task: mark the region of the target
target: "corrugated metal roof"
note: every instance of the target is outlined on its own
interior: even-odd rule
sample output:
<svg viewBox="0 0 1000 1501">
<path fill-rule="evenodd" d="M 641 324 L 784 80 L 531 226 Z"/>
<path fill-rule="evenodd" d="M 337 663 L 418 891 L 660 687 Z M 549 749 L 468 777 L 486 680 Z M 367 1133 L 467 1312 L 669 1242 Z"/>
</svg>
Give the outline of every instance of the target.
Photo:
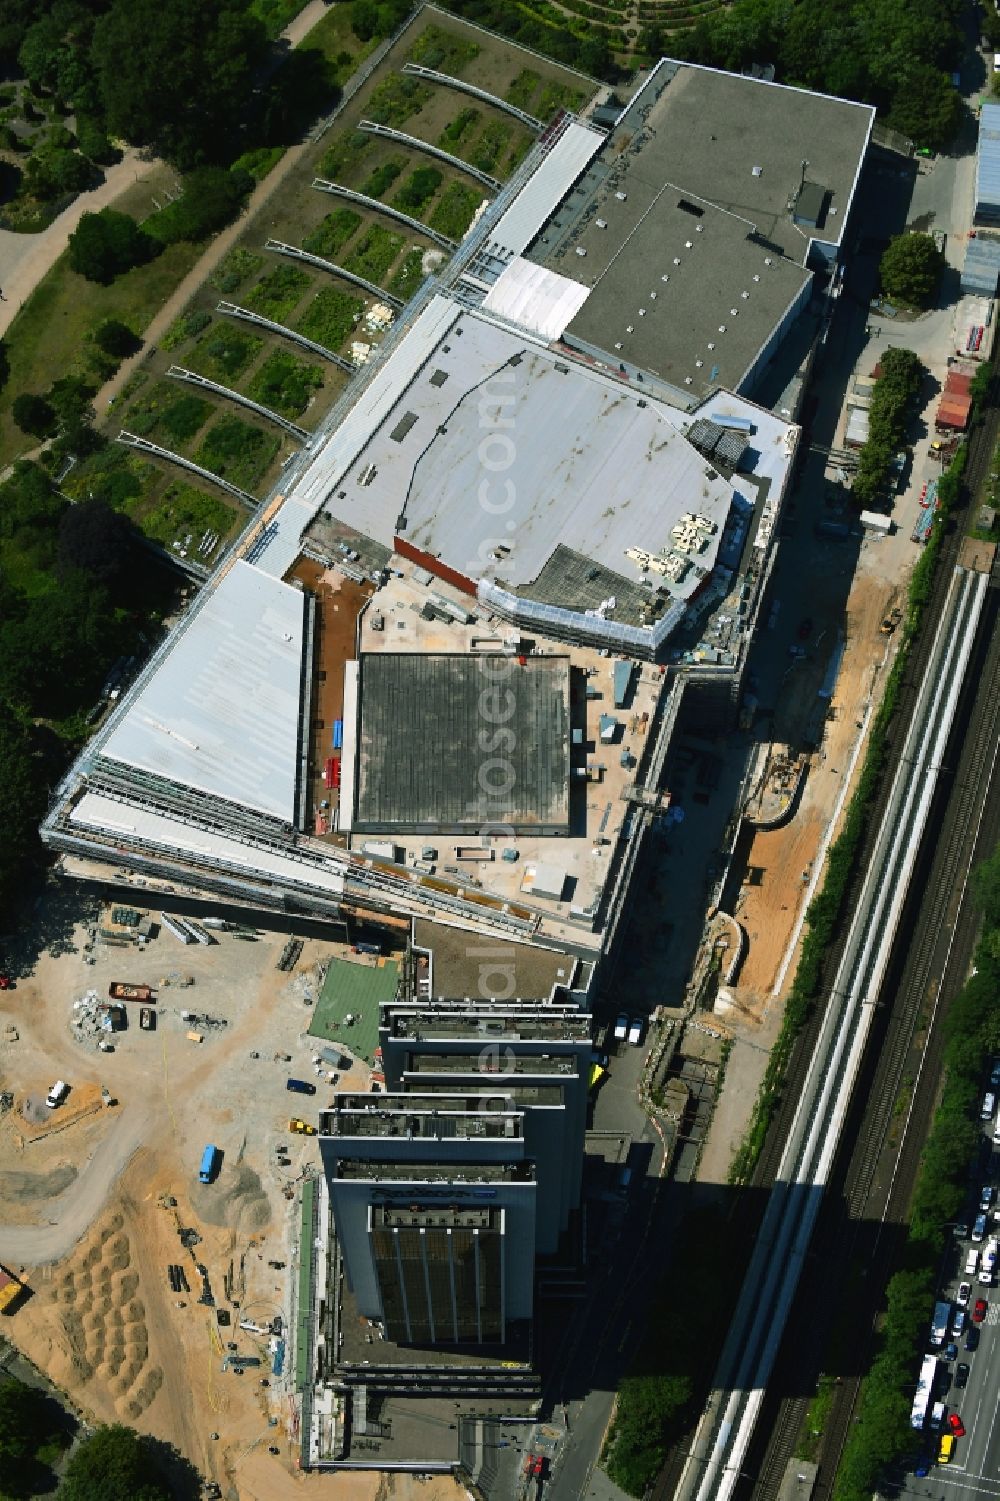
<svg viewBox="0 0 1000 1501">
<path fill-rule="evenodd" d="M 989 205 L 1000 209 L 1000 104 L 985 103 L 981 106 L 976 164 L 976 213 L 982 205 Z"/>
<path fill-rule="evenodd" d="M 140 840 L 167 850 L 188 852 L 204 860 L 215 861 L 237 872 L 262 875 L 339 894 L 343 891 L 343 869 L 332 856 L 329 867 L 291 858 L 242 839 L 230 839 L 137 805 L 122 802 L 94 792 L 87 792 L 75 806 L 70 816 L 73 825 L 123 836 L 128 844 Z"/>
<path fill-rule="evenodd" d="M 541 164 L 492 231 L 489 243 L 512 255 L 520 255 L 534 237 L 600 148 L 606 138 L 603 134 L 577 122 L 570 122 Z"/>
<path fill-rule="evenodd" d="M 301 662 L 304 630 L 304 598 L 301 592 L 239 560 L 220 582 L 102 748 L 104 756 L 287 821 L 293 821 L 297 757 Z"/>
<path fill-rule="evenodd" d="M 558 339 L 589 296 L 589 288 L 562 275 L 516 256 L 502 273 L 484 300 L 484 310 L 498 315 L 550 341 Z"/>
<path fill-rule="evenodd" d="M 998 282 L 1000 278 L 1000 240 L 992 239 L 978 234 L 977 238 L 967 239 L 964 268 L 962 272 L 961 285 L 962 293 L 983 294 L 992 297 L 996 295 Z"/>
</svg>

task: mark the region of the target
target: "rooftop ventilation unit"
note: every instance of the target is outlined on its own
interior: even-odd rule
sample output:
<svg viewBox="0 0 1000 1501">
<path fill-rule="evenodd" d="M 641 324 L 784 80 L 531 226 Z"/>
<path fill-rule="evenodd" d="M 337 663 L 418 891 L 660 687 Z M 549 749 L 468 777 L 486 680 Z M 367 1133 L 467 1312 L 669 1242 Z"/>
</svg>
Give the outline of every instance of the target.
<svg viewBox="0 0 1000 1501">
<path fill-rule="evenodd" d="M 634 325 L 626 325 L 626 333 L 631 334 L 634 330 Z"/>
<path fill-rule="evenodd" d="M 718 328 L 719 333 L 726 333 L 726 325 L 722 324 L 724 325 L 719 325 L 719 330 Z"/>
<path fill-rule="evenodd" d="M 624 202 L 627 198 L 627 193 L 619 190 L 615 194 L 615 198 L 619 201 Z"/>
<path fill-rule="evenodd" d="M 685 249 L 689 249 L 693 248 L 693 243 L 688 239 L 685 243 Z"/>
<path fill-rule="evenodd" d="M 638 315 L 643 318 L 646 314 L 646 309 L 641 307 L 638 311 Z"/>
<path fill-rule="evenodd" d="M 586 247 L 581 246 L 575 246 L 575 253 L 580 257 L 585 257 L 587 253 Z"/>
<path fill-rule="evenodd" d="M 696 368 L 702 368 L 704 362 L 699 358 L 695 360 Z"/>
<path fill-rule="evenodd" d="M 744 300 L 749 300 L 750 293 L 745 290 L 741 292 L 741 298 Z"/>
<path fill-rule="evenodd" d="M 704 231 L 704 226 L 700 224 L 696 226 L 696 232 L 700 233 Z"/>
<path fill-rule="evenodd" d="M 678 266 L 682 263 L 679 257 L 673 257 L 673 265 Z"/>
<path fill-rule="evenodd" d="M 755 283 L 760 283 L 760 275 L 755 272 L 753 279 Z"/>
<path fill-rule="evenodd" d="M 772 266 L 772 258 L 766 256 L 764 259 L 765 266 Z"/>
<path fill-rule="evenodd" d="M 649 294 L 650 300 L 656 300 L 657 296 L 657 292 L 653 289 Z"/>
<path fill-rule="evenodd" d="M 755 165 L 752 169 L 752 173 L 753 177 L 758 178 L 762 176 L 763 169 L 761 166 Z"/>
<path fill-rule="evenodd" d="M 665 273 L 661 275 L 661 280 L 664 284 L 669 282 L 669 274 Z"/>
<path fill-rule="evenodd" d="M 621 341 L 616 341 L 613 347 L 617 350 L 621 350 L 623 346 Z"/>
<path fill-rule="evenodd" d="M 732 317 L 738 316 L 739 309 L 736 307 L 732 307 L 730 311 Z"/>
<path fill-rule="evenodd" d="M 715 350 L 715 342 L 709 342 L 707 346 L 708 350 Z"/>
<path fill-rule="evenodd" d="M 690 386 L 692 383 L 692 377 L 686 375 L 685 380 L 685 385 Z"/>
<path fill-rule="evenodd" d="M 600 229 L 606 229 L 607 223 L 603 218 L 597 218 L 595 222 L 596 222 L 596 226 Z"/>
</svg>

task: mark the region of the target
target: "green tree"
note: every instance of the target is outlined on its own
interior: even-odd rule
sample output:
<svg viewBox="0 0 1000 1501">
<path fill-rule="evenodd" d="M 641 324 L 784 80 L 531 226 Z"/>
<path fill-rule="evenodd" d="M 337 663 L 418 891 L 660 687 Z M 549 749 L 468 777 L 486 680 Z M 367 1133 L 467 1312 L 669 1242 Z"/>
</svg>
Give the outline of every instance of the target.
<svg viewBox="0 0 1000 1501">
<path fill-rule="evenodd" d="M 130 1428 L 117 1424 L 101 1428 L 77 1448 L 68 1463 L 55 1501 L 169 1501 L 171 1490 L 153 1465 L 150 1443 Z"/>
<path fill-rule="evenodd" d="M 93 165 L 78 152 L 59 145 L 47 146 L 28 157 L 24 167 L 24 185 L 28 192 L 41 199 L 46 200 L 82 191 L 95 181 L 95 171 Z"/>
<path fill-rule="evenodd" d="M 894 236 L 881 259 L 880 270 L 882 285 L 889 297 L 919 308 L 927 308 L 934 297 L 944 262 L 931 236 L 923 233 L 909 233 Z"/>
<path fill-rule="evenodd" d="M 108 285 L 120 274 L 153 258 L 159 249 L 155 241 L 128 215 L 109 209 L 104 209 L 96 213 L 84 213 L 76 230 L 68 237 L 71 268 L 89 280 Z"/>
<path fill-rule="evenodd" d="M 12 405 L 12 413 L 15 422 L 22 431 L 33 436 L 42 437 L 49 436 L 56 428 L 56 415 L 50 403 L 42 396 L 31 393 L 22 393 L 14 398 Z"/>
<path fill-rule="evenodd" d="M 99 121 L 91 116 L 77 114 L 76 129 L 79 150 L 93 162 L 103 165 L 107 165 L 114 161 L 118 155 Z"/>
<path fill-rule="evenodd" d="M 214 233 L 236 218 L 254 183 L 248 173 L 228 170 L 220 167 L 206 166 L 194 170 L 185 177 L 181 197 L 147 219 L 144 228 L 152 237 L 165 244 L 181 241 L 197 241 Z"/>
<path fill-rule="evenodd" d="M 102 352 L 116 359 L 122 359 L 136 353 L 142 346 L 142 340 L 124 323 L 119 320 L 108 319 L 95 330 L 93 337 L 95 343 Z"/>
<path fill-rule="evenodd" d="M 4 767 L 0 781 L 0 815 L 5 835 L 0 844 L 0 900 L 9 912 L 23 895 L 22 885 L 25 874 L 39 854 L 38 825 L 44 813 L 48 795 L 47 778 L 44 765 L 34 752 L 30 732 L 16 717 L 8 705 L 0 701 L 0 766 Z M 4 1399 L 9 1386 L 5 1383 L 0 1388 L 0 1470 L 5 1490 L 12 1490 L 8 1477 L 8 1462 L 13 1468 L 14 1458 L 8 1460 L 9 1446 L 18 1442 L 10 1427 L 24 1419 L 24 1408 L 30 1405 L 27 1399 Z M 37 1431 L 29 1416 L 28 1423 L 33 1452 L 48 1435 Z M 23 1454 L 15 1463 L 24 1465 L 26 1458 Z"/>
<path fill-rule="evenodd" d="M 378 10 L 373 0 L 352 0 L 350 11 L 351 27 L 358 39 L 365 43 L 370 40 L 377 34 L 379 23 Z"/>
<path fill-rule="evenodd" d="M 266 54 L 267 40 L 264 26 L 249 14 L 243 0 L 146 0 L 114 0 L 110 8 L 95 24 L 92 52 L 105 117 L 112 134 L 122 136 L 136 145 L 152 147 L 181 169 L 231 157 L 238 123 L 250 96 L 253 71 Z"/>
<path fill-rule="evenodd" d="M 136 531 L 126 516 L 113 510 L 100 497 L 92 497 L 66 508 L 59 523 L 57 546 L 57 566 L 63 575 L 73 570 L 81 570 L 101 583 L 111 585 L 125 571 L 131 559 Z"/>
<path fill-rule="evenodd" d="M 26 1462 L 32 1459 L 37 1449 L 51 1436 L 51 1413 L 49 1404 L 43 1392 L 15 1378 L 0 1382 L 0 1467 L 3 1471 L 5 1489 L 9 1488 L 14 1472 L 25 1467 Z M 6 748 L 4 715 L 0 714 L 0 752 Z"/>
</svg>

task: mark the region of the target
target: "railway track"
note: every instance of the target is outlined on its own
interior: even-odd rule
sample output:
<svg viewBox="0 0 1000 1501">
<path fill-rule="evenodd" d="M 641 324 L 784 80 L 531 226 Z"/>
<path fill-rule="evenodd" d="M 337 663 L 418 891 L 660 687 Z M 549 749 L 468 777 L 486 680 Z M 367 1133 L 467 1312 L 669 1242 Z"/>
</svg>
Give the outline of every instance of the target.
<svg viewBox="0 0 1000 1501">
<path fill-rule="evenodd" d="M 813 1321 L 809 1337 L 780 1358 L 761 1430 L 769 1433 L 750 1448 L 745 1470 L 757 1480 L 740 1492 L 759 1501 L 774 1501 L 804 1421 L 809 1399 L 801 1394 L 815 1390 L 835 1312 L 854 1329 L 869 1331 L 857 1370 L 867 1368 L 874 1321 L 906 1220 L 922 1148 L 937 1097 L 943 1047 L 940 1027 L 932 1027 L 919 1059 L 914 1056 L 913 1034 L 926 1002 L 931 1001 L 943 943 L 949 947 L 952 975 L 965 976 L 975 944 L 976 920 L 968 911 L 957 927 L 959 895 L 970 860 L 983 858 L 1000 841 L 1000 786 L 990 784 L 993 757 L 1000 735 L 1000 652 L 995 597 L 982 634 L 985 644 L 970 676 L 977 681 L 966 723 L 959 717 L 949 750 L 949 765 L 958 764 L 935 824 L 943 833 L 926 865 L 921 899 L 906 926 L 918 936 L 897 968 L 900 975 L 869 1065 L 864 1108 L 852 1146 L 842 1152 L 829 1188 L 828 1206 L 817 1228 L 817 1246 L 823 1249 L 823 1273 L 802 1289 L 812 1307 L 827 1310 L 826 1320 Z M 860 1377 L 844 1373 L 824 1428 L 817 1496 L 829 1496 L 857 1399 Z M 873 1205 L 875 1181 L 908 1063 L 919 1064 L 906 1133 L 896 1160 L 887 1204 Z M 912 653 L 890 748 L 896 756 L 912 713 L 917 686 L 928 664 L 931 632 L 926 631 Z M 975 435 L 966 474 L 973 496 L 992 461 L 999 414 L 991 410 L 983 429 Z M 937 617 L 961 538 L 957 530 L 946 542 L 927 619 Z M 863 1252 L 868 1274 L 844 1308 L 838 1309 L 836 1268 L 842 1276 Z M 765 1183 L 773 1179 L 791 1111 L 786 1103 L 759 1168 Z M 814 1049 L 819 1023 L 814 1017 L 801 1039 L 789 1075 L 797 1074 Z M 854 905 L 870 853 L 870 838 L 858 861 L 858 871 L 845 910 Z M 885 809 L 889 779 L 885 774 L 870 827 L 876 826 Z M 876 1211 L 885 1228 L 871 1240 L 870 1217 Z M 890 993 L 895 976 L 890 972 L 882 993 Z"/>
</svg>

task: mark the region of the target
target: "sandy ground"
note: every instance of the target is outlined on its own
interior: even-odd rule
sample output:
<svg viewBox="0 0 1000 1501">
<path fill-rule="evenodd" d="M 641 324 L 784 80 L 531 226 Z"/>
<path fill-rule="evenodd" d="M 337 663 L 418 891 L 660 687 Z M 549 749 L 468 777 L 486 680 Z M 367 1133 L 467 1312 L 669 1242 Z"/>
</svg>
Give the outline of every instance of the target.
<svg viewBox="0 0 1000 1501">
<path fill-rule="evenodd" d="M 735 914 L 747 933 L 748 952 L 731 992 L 734 1004 L 725 1009 L 722 1020 L 734 1043 L 725 1082 L 699 1164 L 698 1181 L 724 1184 L 733 1155 L 742 1141 L 783 1014 L 782 1000 L 794 976 L 796 953 L 801 940 L 803 911 L 822 872 L 821 849 L 835 836 L 853 784 L 861 769 L 867 728 L 866 711 L 877 703 L 900 637 L 883 637 L 878 628 L 890 603 L 900 597 L 918 552 L 903 530 L 892 538 L 864 541 L 847 606 L 845 650 L 820 748 L 813 755 L 801 799 L 791 820 L 782 829 L 756 831 L 749 841 L 745 863 L 752 877 L 741 886 Z"/>
<path fill-rule="evenodd" d="M 10 1324 L 9 1336 L 87 1412 L 103 1422 L 119 1419 L 174 1442 L 205 1473 L 222 1481 L 255 1446 L 279 1445 L 280 1456 L 258 1455 L 264 1474 L 283 1475 L 295 1464 L 290 1439 L 294 1403 L 287 1373 L 264 1390 L 251 1375 L 238 1379 L 220 1368 L 226 1338 L 270 1365 L 267 1341 L 233 1327 L 219 1331 L 213 1311 L 199 1305 L 196 1260 L 205 1264 L 218 1305 L 225 1305 L 227 1279 L 244 1315 L 263 1325 L 280 1313 L 288 1323 L 297 1180 L 319 1167 L 316 1141 L 287 1132 L 290 1114 L 312 1118 L 332 1100 L 333 1088 L 318 1078 L 316 1097 L 289 1096 L 284 1083 L 289 1074 L 314 1079 L 307 996 L 318 994 L 318 964 L 344 947 L 308 940 L 291 976 L 275 969 L 287 934 L 265 934 L 251 943 L 223 933 L 212 947 L 182 947 L 163 929 L 144 952 L 97 943 L 88 953 L 89 929 L 79 924 L 69 941 L 42 955 L 32 972 L 2 997 L 0 1036 L 12 1025 L 18 1035 L 0 1050 L 0 1085 L 14 1094 L 14 1107 L 0 1119 L 0 1260 L 23 1273 L 32 1295 Z M 157 986 L 157 1031 L 140 1031 L 136 1007 L 110 1055 L 72 1031 L 73 1002 L 91 987 L 103 996 L 112 978 Z M 71 1084 L 64 1115 L 54 1111 L 39 1130 L 27 1122 L 56 1076 Z M 224 1158 L 216 1183 L 198 1184 L 197 1166 L 206 1141 L 219 1145 Z M 191 1023 L 182 1010 L 227 1021 L 223 1028 L 197 1023 L 203 1043 L 188 1041 Z M 191 1293 L 174 1294 L 166 1276 L 170 1263 L 185 1266 Z M 103 1083 L 117 1102 L 92 1114 L 84 1109 Z M 359 1064 L 342 1076 L 344 1087 L 367 1088 L 368 1070 Z M 203 1240 L 190 1251 L 180 1243 L 178 1228 L 194 1227 Z M 246 1494 L 280 1495 L 273 1477 Z M 280 1142 L 288 1148 L 290 1167 L 281 1167 L 274 1150 Z M 349 1488 L 322 1491 L 332 1496 L 369 1494 Z M 162 983 L 191 975 L 192 986 Z"/>
</svg>

